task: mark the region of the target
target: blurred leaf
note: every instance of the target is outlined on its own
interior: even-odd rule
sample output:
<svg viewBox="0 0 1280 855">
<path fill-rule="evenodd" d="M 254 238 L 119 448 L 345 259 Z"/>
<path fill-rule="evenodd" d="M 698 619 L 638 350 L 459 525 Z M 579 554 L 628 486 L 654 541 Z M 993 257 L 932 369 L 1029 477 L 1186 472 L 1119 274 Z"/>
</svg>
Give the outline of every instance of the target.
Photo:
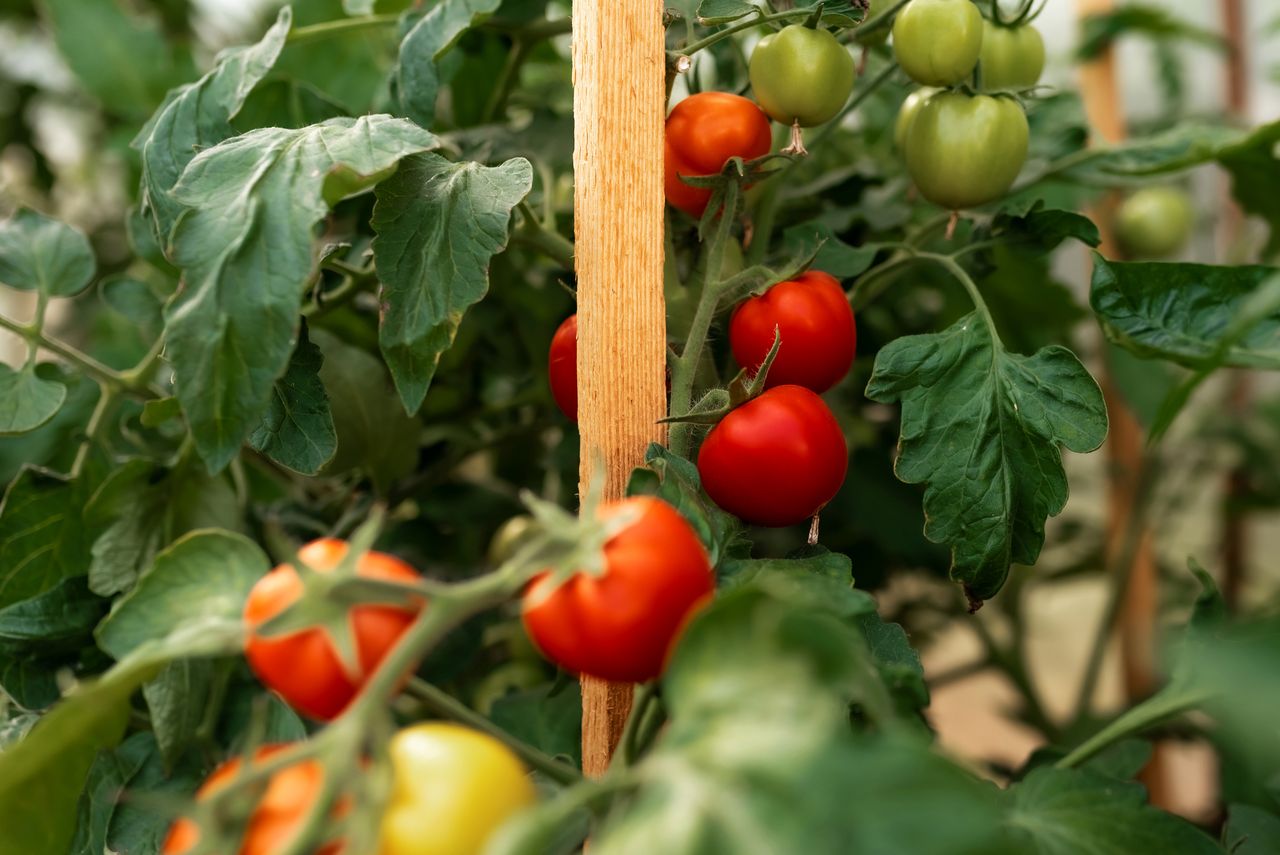
<svg viewBox="0 0 1280 855">
<path fill-rule="evenodd" d="M 1280 851 L 1280 817 L 1250 805 L 1237 804 L 1229 806 L 1228 819 L 1222 835 L 1226 851 L 1232 855 L 1269 855 Z"/>
<path fill-rule="evenodd" d="M 141 214 L 150 220 L 155 239 L 161 250 L 167 250 L 172 230 L 184 206 L 170 195 L 185 168 L 198 152 L 233 136 L 235 132 L 230 123 L 252 90 L 274 65 L 291 27 L 292 13 L 288 5 L 280 10 L 275 23 L 256 45 L 227 50 L 220 54 L 214 68 L 200 79 L 170 92 L 161 106 L 133 140 L 132 146 L 140 152 L 142 161 Z"/>
<path fill-rule="evenodd" d="M 107 851 L 108 830 L 113 814 L 127 784 L 139 772 L 155 744 L 149 733 L 135 733 L 114 749 L 100 751 L 91 766 L 79 802 L 75 836 L 70 849 L 71 855 L 101 855 Z"/>
<path fill-rule="evenodd" d="M 1176 852 L 1180 855 L 1221 855 L 1221 850 L 1211 838 L 1185 820 L 1147 805 L 1145 788 L 1082 770 L 1070 770 L 1047 767 L 1038 769 L 1009 789 L 1010 810 L 1006 823 L 1019 851 L 1028 855 L 1130 855 L 1141 852 Z"/>
<path fill-rule="evenodd" d="M 57 680 L 60 661 L 22 655 L 12 657 L 0 653 L 0 688 L 18 707 L 28 710 L 42 710 L 52 705 L 62 694 Z"/>
<path fill-rule="evenodd" d="M 501 4 L 502 0 L 442 0 L 425 13 L 402 39 L 399 49 L 399 59 L 394 73 L 399 99 L 405 115 L 424 127 L 433 127 L 437 97 L 440 87 L 439 60 L 469 28 L 489 17 Z"/>
<path fill-rule="evenodd" d="M 424 400 L 441 354 L 450 346 L 466 310 L 488 293 L 490 259 L 507 245 L 511 210 L 530 192 L 533 168 L 525 159 L 514 159 L 494 168 L 471 162 L 454 164 L 434 154 L 424 154 L 408 159 L 393 177 L 379 186 L 372 224 L 377 234 L 372 247 L 382 288 L 383 309 L 379 333 L 380 346 L 408 414 L 416 413 Z"/>
<path fill-rule="evenodd" d="M 142 799 L 129 798 L 130 793 L 142 793 L 186 797 L 192 796 L 202 780 L 204 770 L 189 756 L 175 768 L 167 768 L 153 738 L 144 732 L 130 737 L 123 745 L 128 745 L 135 740 L 145 740 L 145 751 L 142 765 L 127 782 L 127 789 L 115 803 L 108 829 L 107 844 L 110 852 L 122 855 L 139 855 L 160 851 L 173 818 Z"/>
<path fill-rule="evenodd" d="M 67 388 L 60 383 L 43 379 L 37 375 L 35 363 L 31 363 L 16 372 L 0 362 L 0 401 L 5 402 L 0 412 L 0 436 L 25 433 L 40 427 L 54 417 L 67 397 Z"/>
<path fill-rule="evenodd" d="M 1238 153 L 1249 141 L 1253 135 L 1248 131 L 1228 126 L 1185 121 L 1162 133 L 1118 145 L 1097 147 L 1066 172 L 1068 176 L 1094 183 L 1113 184 L 1120 181 L 1175 173 L 1216 160 L 1225 153 Z"/>
<path fill-rule="evenodd" d="M 1218 152 L 1217 160 L 1232 176 L 1232 194 L 1245 212 L 1262 218 L 1270 226 L 1271 234 L 1267 252 L 1273 255 L 1280 250 L 1280 120 L 1258 127 L 1245 139 Z"/>
<path fill-rule="evenodd" d="M 142 691 L 148 707 L 152 731 L 166 768 L 173 768 L 182 756 L 196 740 L 207 713 L 213 686 L 215 663 L 206 659 L 180 659 L 166 664 L 154 678 L 143 685 Z"/>
<path fill-rule="evenodd" d="M 232 121 L 232 125 L 241 133 L 267 127 L 300 128 L 347 114 L 346 109 L 312 86 L 289 77 L 273 77 L 263 81 L 254 89 Z"/>
<path fill-rule="evenodd" d="M 697 9 L 698 22 L 704 26 L 712 26 L 732 22 L 757 11 L 757 6 L 745 0 L 701 0 Z"/>
<path fill-rule="evenodd" d="M 137 329 L 141 337 L 149 342 L 160 337 L 163 327 L 163 299 L 146 283 L 128 276 L 113 276 L 103 281 L 100 286 L 100 295 L 104 304 L 113 311 L 131 322 Z"/>
<path fill-rule="evenodd" d="M 284 375 L 276 381 L 269 407 L 262 421 L 249 437 L 250 445 L 284 467 L 305 475 L 314 475 L 332 458 L 337 446 L 337 438 L 327 396 L 319 374 L 324 359 L 318 347 L 309 341 L 304 327 Z"/>
<path fill-rule="evenodd" d="M 176 396 L 149 400 L 144 405 L 138 421 L 145 427 L 156 428 L 170 420 L 181 417 L 181 406 Z"/>
<path fill-rule="evenodd" d="M 111 112 L 124 117 L 142 119 L 163 99 L 167 90 L 191 71 L 191 64 L 187 56 L 176 56 L 157 20 L 127 14 L 115 0 L 40 0 L 50 22 L 59 51 L 84 88 Z"/>
<path fill-rule="evenodd" d="M 326 357 L 320 373 L 330 400 L 337 440 L 337 451 L 324 469 L 325 475 L 338 475 L 359 467 L 366 473 L 380 492 L 385 493 L 393 481 L 410 473 L 417 463 L 420 423 L 405 413 L 386 377 L 384 367 L 379 360 L 365 352 L 347 345 L 332 335 L 317 330 L 312 336 Z"/>
<path fill-rule="evenodd" d="M 901 436 L 895 472 L 905 483 L 925 483 L 926 537 L 952 546 L 952 579 L 962 583 L 972 604 L 979 603 L 1000 591 L 1012 563 L 1034 565 L 1043 544 L 1045 519 L 1063 510 L 1068 492 L 1059 446 L 1081 453 L 1095 450 L 1107 436 L 1107 412 L 1097 383 L 1070 350 L 1054 346 L 1027 357 L 1006 352 L 975 312 L 938 334 L 910 336 L 895 340 L 879 352 L 866 395 L 881 404 L 902 401 Z"/>
<path fill-rule="evenodd" d="M 342 33 L 339 37 L 287 41 L 275 66 L 275 70 L 315 91 L 322 99 L 340 107 L 340 113 L 356 116 L 385 110 L 387 81 L 396 46 L 396 28 L 392 26 L 375 26 Z M 342 17 L 341 0 L 291 0 L 296 28 L 329 22 Z M 409 5 L 405 0 L 383 3 L 389 12 L 400 11 Z M 321 106 L 315 100 L 309 99 L 311 108 Z"/>
<path fill-rule="evenodd" d="M 131 591 L 117 602 L 111 614 L 99 625 L 96 634 L 100 647 L 119 661 L 145 645 L 176 635 L 188 640 L 168 659 L 189 655 L 205 656 L 239 652 L 242 633 L 242 610 L 250 589 L 272 566 L 258 545 L 242 536 L 214 529 L 190 533 L 159 554 Z"/>
<path fill-rule="evenodd" d="M 1159 41 L 1186 40 L 1226 52 L 1229 47 L 1224 37 L 1217 33 L 1185 22 L 1167 10 L 1153 5 L 1134 4 L 1126 5 L 1110 12 L 1091 14 L 1084 18 L 1082 39 L 1076 54 L 1082 61 L 1095 58 L 1105 51 L 1119 37 L 1135 33 L 1149 36 Z"/>
<path fill-rule="evenodd" d="M 86 576 L 75 576 L 66 579 L 43 593 L 0 609 L 0 652 L 9 653 L 28 651 L 48 655 L 68 646 L 77 647 L 81 645 L 106 611 L 107 602 L 90 592 Z"/>
<path fill-rule="evenodd" d="M 336 119 L 303 129 L 261 129 L 204 150 L 186 167 L 172 197 L 192 209 L 176 226 L 173 237 L 174 261 L 184 269 L 184 287 L 166 308 L 167 353 L 174 366 L 177 388 L 197 449 L 212 473 L 229 464 L 270 404 L 274 382 L 286 369 L 297 333 L 301 293 L 315 266 L 314 228 L 336 202 L 377 183 L 406 155 L 435 146 L 435 137 L 405 121 L 384 116 L 366 116 L 359 119 Z"/>
<path fill-rule="evenodd" d="M 85 517 L 103 531 L 92 544 L 88 576 L 90 587 L 102 597 L 130 590 L 140 573 L 148 567 L 158 552 L 189 531 L 202 528 L 217 528 L 235 531 L 243 529 L 238 502 L 231 486 L 223 476 L 210 476 L 193 459 L 185 458 L 170 468 L 142 459 L 124 461 L 102 484 L 85 508 Z"/>
<path fill-rule="evenodd" d="M 47 297 L 68 297 L 76 295 L 88 285 L 95 272 L 95 262 L 91 246 L 83 233 L 58 221 L 23 207 L 0 224 L 0 283 L 17 289 L 37 291 Z"/>
<path fill-rule="evenodd" d="M 1120 263 L 1096 256 L 1090 301 L 1110 339 L 1138 356 L 1163 358 L 1196 370 L 1221 366 L 1280 369 L 1280 312 L 1273 304 L 1277 268 L 1261 267 L 1223 267 L 1178 263 Z"/>
</svg>

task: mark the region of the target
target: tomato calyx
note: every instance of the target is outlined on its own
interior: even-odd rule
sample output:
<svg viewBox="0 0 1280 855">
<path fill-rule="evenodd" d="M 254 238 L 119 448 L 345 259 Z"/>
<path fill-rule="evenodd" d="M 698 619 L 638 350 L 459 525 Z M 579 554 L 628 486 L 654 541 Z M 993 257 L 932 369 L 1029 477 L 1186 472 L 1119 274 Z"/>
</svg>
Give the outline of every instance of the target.
<svg viewBox="0 0 1280 855">
<path fill-rule="evenodd" d="M 705 240 L 722 212 L 730 218 L 736 217 L 741 204 L 743 193 L 749 186 L 780 171 L 784 167 L 766 168 L 768 162 L 781 158 L 789 162 L 794 158 L 782 152 L 771 153 L 745 162 L 740 156 L 727 159 L 720 173 L 708 175 L 678 175 L 681 182 L 695 188 L 709 189 L 713 192 L 699 223 L 699 237 Z"/>
<path fill-rule="evenodd" d="M 663 418 L 659 423 L 681 424 L 715 425 L 731 412 L 764 392 L 768 373 L 779 351 L 781 344 L 781 332 L 776 330 L 773 344 L 757 372 L 753 375 L 743 368 L 730 382 L 727 389 L 714 388 L 707 392 L 685 415 Z"/>
<path fill-rule="evenodd" d="M 991 7 L 991 16 L 990 21 L 995 25 L 1012 29 L 1033 22 L 1043 11 L 1049 0 L 1041 0 L 1037 6 L 1036 0 L 1022 0 L 1017 9 L 1011 13 L 1006 13 L 1001 7 L 1001 3 L 993 3 Z"/>
</svg>

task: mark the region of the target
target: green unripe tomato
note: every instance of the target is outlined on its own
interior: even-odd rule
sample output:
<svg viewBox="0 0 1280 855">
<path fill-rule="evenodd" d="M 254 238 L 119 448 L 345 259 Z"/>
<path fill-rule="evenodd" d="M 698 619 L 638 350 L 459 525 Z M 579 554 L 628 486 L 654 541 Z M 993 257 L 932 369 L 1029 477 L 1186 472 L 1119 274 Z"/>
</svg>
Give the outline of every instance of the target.
<svg viewBox="0 0 1280 855">
<path fill-rule="evenodd" d="M 980 56 L 980 81 L 983 91 L 1012 90 L 1022 90 L 1037 85 L 1045 67 L 1045 46 L 1042 36 L 1034 26 L 1026 24 L 1015 27 L 1003 27 L 987 21 L 985 25 Z"/>
<path fill-rule="evenodd" d="M 976 5 L 968 0 L 911 0 L 897 15 L 893 28 L 893 47 L 898 63 L 911 78 L 922 85 L 944 87 L 960 83 L 971 75 L 978 61 L 983 41 L 984 21 Z"/>
<path fill-rule="evenodd" d="M 1117 213 L 1115 225 L 1118 240 L 1126 254 L 1134 258 L 1163 258 L 1174 254 L 1182 248 L 1189 237 L 1194 224 L 1194 212 L 1190 201 L 1186 194 L 1177 188 L 1164 186 L 1141 189 L 1126 199 Z"/>
<path fill-rule="evenodd" d="M 894 136 L 895 143 L 899 151 L 905 151 L 907 137 L 911 124 L 919 110 L 928 99 L 941 90 L 931 87 L 921 87 L 907 96 L 902 105 L 895 123 Z"/>
<path fill-rule="evenodd" d="M 837 115 L 848 99 L 856 79 L 856 65 L 850 52 L 827 30 L 810 28 L 798 24 L 789 26 L 762 39 L 753 51 L 749 65 L 749 76 L 757 101 L 772 119 L 786 125 L 798 124 L 804 128 L 825 123 Z"/>
<path fill-rule="evenodd" d="M 953 210 L 975 207 L 999 199 L 1012 186 L 1026 159 L 1029 140 L 1028 122 L 1021 106 L 1013 98 L 966 94 L 959 92 L 942 92 L 931 97 L 920 106 L 910 125 L 906 141 L 906 166 L 922 196 L 939 206 Z"/>
</svg>

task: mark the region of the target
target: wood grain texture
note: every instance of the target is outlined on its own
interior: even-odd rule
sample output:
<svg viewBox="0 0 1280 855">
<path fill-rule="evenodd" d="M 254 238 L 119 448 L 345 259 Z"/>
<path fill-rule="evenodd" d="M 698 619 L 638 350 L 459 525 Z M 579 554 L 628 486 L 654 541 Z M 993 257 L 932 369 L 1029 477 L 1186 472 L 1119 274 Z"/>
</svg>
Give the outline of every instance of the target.
<svg viewBox="0 0 1280 855">
<path fill-rule="evenodd" d="M 663 294 L 663 131 L 665 116 L 665 44 L 661 0 L 574 0 L 573 15 L 574 144 L 576 271 L 577 275 L 579 426 L 581 435 L 580 492 L 598 475 L 602 475 L 606 498 L 622 497 L 631 470 L 640 463 L 648 443 L 665 440 L 665 430 L 656 422 L 666 415 L 666 339 Z M 621 735 L 631 703 L 632 686 L 583 679 L 583 764 L 586 775 L 601 776 Z"/>
<path fill-rule="evenodd" d="M 1156 619 L 1158 603 L 1158 580 L 1153 541 L 1149 530 L 1142 531 L 1132 561 L 1129 580 L 1119 618 L 1122 678 L 1129 701 L 1143 700 L 1156 689 L 1155 664 Z M 1107 494 L 1108 522 L 1105 544 L 1108 567 L 1116 564 L 1134 513 L 1142 474 L 1144 430 L 1118 389 L 1108 366 L 1104 366 L 1102 385 L 1111 423 L 1106 451 L 1110 468 Z M 1099 56 L 1080 67 L 1082 101 L 1096 143 L 1120 144 L 1127 136 L 1127 126 L 1120 94 L 1115 51 L 1110 47 Z M 1148 789 L 1153 805 L 1168 806 L 1167 761 L 1158 743 L 1140 777 Z M 1088 212 L 1098 225 L 1103 240 L 1099 250 L 1107 258 L 1120 258 L 1112 226 L 1119 198 L 1113 193 Z M 1079 18 L 1113 11 L 1114 0 L 1076 0 Z"/>
</svg>

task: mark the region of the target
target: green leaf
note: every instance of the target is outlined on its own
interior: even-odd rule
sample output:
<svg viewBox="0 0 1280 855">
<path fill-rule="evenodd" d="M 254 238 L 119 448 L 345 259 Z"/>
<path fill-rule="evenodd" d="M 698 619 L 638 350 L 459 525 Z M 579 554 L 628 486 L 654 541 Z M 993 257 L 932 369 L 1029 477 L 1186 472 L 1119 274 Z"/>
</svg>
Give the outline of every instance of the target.
<svg viewBox="0 0 1280 855">
<path fill-rule="evenodd" d="M 28 710 L 42 710 L 52 705 L 62 695 L 57 679 L 60 662 L 37 657 L 0 655 L 0 689 L 21 708 Z"/>
<path fill-rule="evenodd" d="M 155 742 L 149 733 L 136 733 L 124 741 L 117 749 L 100 751 L 89 771 L 84 790 L 79 801 L 76 834 L 70 849 L 71 855 L 100 855 L 107 851 L 108 829 L 117 805 L 125 787 L 141 769 L 149 753 L 155 750 Z"/>
<path fill-rule="evenodd" d="M 810 598 L 815 607 L 850 618 L 875 612 L 875 602 L 871 595 L 853 587 L 852 562 L 847 556 L 831 552 L 819 546 L 808 548 L 798 556 L 784 559 L 733 559 L 721 562 L 719 569 L 722 588 L 726 590 L 745 584 L 764 581 L 774 594 L 778 594 L 777 586 L 786 582 L 794 585 L 794 590 L 787 595 L 793 598 Z"/>
<path fill-rule="evenodd" d="M 145 756 L 142 764 L 128 782 L 128 790 L 115 804 L 108 828 L 107 843 L 109 852 L 129 855 L 160 852 L 173 818 L 144 799 L 130 799 L 126 796 L 128 791 L 181 798 L 192 796 L 201 782 L 205 771 L 189 754 L 177 768 L 167 768 L 155 742 L 146 732 L 129 737 L 118 751 L 122 751 L 136 740 L 145 742 Z M 84 855 L 99 855 L 104 851 L 100 849 Z"/>
<path fill-rule="evenodd" d="M 1044 254 L 1054 249 L 1067 239 L 1075 239 L 1090 247 L 1096 247 L 1102 242 L 1098 227 L 1084 215 L 1071 211 L 1045 208 L 1043 200 L 1037 199 L 1029 204 L 1006 207 L 994 218 L 988 233 L 1015 241 L 1034 252 Z"/>
<path fill-rule="evenodd" d="M 495 700 L 491 712 L 491 720 L 509 734 L 553 756 L 569 757 L 575 765 L 580 765 L 581 737 L 581 696 L 578 683 L 573 681 L 556 693 L 551 692 L 552 684 L 507 694 Z"/>
<path fill-rule="evenodd" d="M 1219 151 L 1217 157 L 1218 163 L 1232 175 L 1232 194 L 1245 212 L 1262 218 L 1270 225 L 1271 237 L 1267 250 L 1271 256 L 1280 250 L 1280 120 L 1254 129 L 1248 137 Z"/>
<path fill-rule="evenodd" d="M 0 224 L 0 283 L 22 290 L 34 290 L 48 297 L 70 297 L 82 291 L 89 283 L 95 273 L 95 260 L 88 239 L 78 230 L 24 207 Z"/>
<path fill-rule="evenodd" d="M 1110 12 L 1091 14 L 1084 19 L 1082 40 L 1076 51 L 1079 58 L 1090 59 L 1098 56 L 1118 38 L 1130 34 L 1143 34 L 1159 41 L 1184 40 L 1225 51 L 1230 48 L 1223 36 L 1210 30 L 1195 26 L 1178 18 L 1167 10 L 1153 5 L 1129 4 Z"/>
<path fill-rule="evenodd" d="M 900 714 L 904 716 L 921 713 L 930 703 L 930 696 L 919 654 L 910 644 L 906 631 L 901 625 L 883 620 L 877 612 L 873 611 L 859 617 L 858 622 L 881 677 L 894 697 Z"/>
<path fill-rule="evenodd" d="M 308 339 L 304 328 L 285 374 L 275 384 L 270 406 L 262 421 L 249 438 L 249 444 L 284 467 L 305 475 L 314 475 L 332 458 L 337 446 L 337 438 L 327 396 L 319 374 L 323 360 L 322 352 Z"/>
<path fill-rule="evenodd" d="M 197 449 L 211 472 L 218 472 L 232 460 L 269 406 L 274 383 L 285 370 L 297 335 L 301 295 L 316 265 L 314 229 L 337 201 L 376 184 L 405 156 L 435 146 L 436 137 L 406 121 L 385 116 L 365 116 L 358 119 L 342 118 L 297 130 L 271 128 L 250 132 L 203 151 L 188 165 L 172 195 L 192 209 L 173 230 L 173 259 L 184 271 L 183 287 L 166 308 L 166 341 L 182 403 Z"/>
<path fill-rule="evenodd" d="M 1234 127 L 1196 122 L 1181 122 L 1169 130 L 1152 136 L 1118 145 L 1099 147 L 1066 172 L 1068 176 L 1094 183 L 1111 184 L 1120 181 L 1175 173 L 1213 161 L 1226 152 L 1234 152 L 1252 136 L 1249 132 Z"/>
<path fill-rule="evenodd" d="M 155 428 L 170 420 L 181 416 L 181 404 L 175 396 L 157 399 L 152 399 L 145 402 L 139 420 L 144 427 Z"/>
<path fill-rule="evenodd" d="M 1280 817 L 1253 806 L 1242 804 L 1230 805 L 1227 823 L 1223 833 L 1225 848 L 1232 855 L 1268 855 L 1280 851 Z"/>
<path fill-rule="evenodd" d="M 86 576 L 76 576 L 65 579 L 56 586 L 36 596 L 0 609 L 0 652 L 12 653 L 26 651 L 47 655 L 69 646 L 79 647 L 106 611 L 107 603 L 89 590 Z"/>
<path fill-rule="evenodd" d="M 130 590 L 141 571 L 149 566 L 157 553 L 184 533 L 201 528 L 218 528 L 236 531 L 244 528 L 234 490 L 223 476 L 209 476 L 194 460 L 182 460 L 172 470 L 144 459 L 128 460 L 112 473 L 93 496 L 85 509 L 85 517 L 103 531 L 92 544 L 88 575 L 90 587 L 102 597 Z"/>
<path fill-rule="evenodd" d="M 0 435 L 20 434 L 36 429 L 53 418 L 61 407 L 67 396 L 67 388 L 60 383 L 40 378 L 36 373 L 33 363 L 16 372 L 4 364 L 0 364 L 0 399 L 5 405 L 0 410 Z"/>
<path fill-rule="evenodd" d="M 532 166 L 521 157 L 492 168 L 471 162 L 453 163 L 437 155 L 426 154 L 407 159 L 395 176 L 379 186 L 372 224 L 377 235 L 372 246 L 382 288 L 383 311 L 379 333 L 380 346 L 407 412 L 413 415 L 423 402 L 441 355 L 452 343 L 466 310 L 487 294 L 489 260 L 507 244 L 511 211 L 532 189 Z"/>
<path fill-rule="evenodd" d="M 436 102 L 441 83 L 438 61 L 467 30 L 490 16 L 501 4 L 503 0 L 442 0 L 421 17 L 401 41 L 398 61 L 394 74 L 400 101 L 404 114 L 425 128 L 434 125 Z"/>
<path fill-rule="evenodd" d="M 143 685 L 143 694 L 150 712 L 150 722 L 166 768 L 172 768 L 196 739 L 205 717 L 212 689 L 216 663 L 206 659 L 181 659 L 166 664 L 156 677 Z"/>
<path fill-rule="evenodd" d="M 82 478 L 72 482 L 37 469 L 24 469 L 9 486 L 0 504 L 0 607 L 20 602 L 50 589 L 66 578 L 84 574 L 88 566 L 92 534 L 83 523 L 81 510 L 88 498 L 88 487 Z"/>
<path fill-rule="evenodd" d="M 1010 808 L 1006 823 L 1019 851 L 1028 855 L 1130 855 L 1141 852 L 1175 852 L 1181 855 L 1221 855 L 1221 850 L 1213 840 L 1187 821 L 1146 804 L 1145 791 L 1140 785 L 1120 782 L 1114 779 L 1082 770 L 1039 768 L 1008 790 Z"/>
<path fill-rule="evenodd" d="M 186 535 L 160 554 L 132 591 L 117 602 L 111 614 L 99 625 L 96 635 L 102 649 L 120 661 L 147 643 L 181 635 L 185 643 L 174 648 L 182 651 L 165 660 L 189 655 L 204 656 L 238 652 L 241 641 L 243 605 L 253 585 L 272 565 L 258 546 L 247 538 L 227 532 L 206 529 Z"/>
<path fill-rule="evenodd" d="M 271 76 L 252 92 L 233 119 L 232 124 L 238 133 L 266 127 L 300 128 L 347 114 L 347 110 L 314 87 L 290 77 Z"/>
<path fill-rule="evenodd" d="M 712 26 L 731 22 L 757 11 L 757 6 L 745 0 L 701 0 L 697 8 L 696 14 L 699 23 L 704 26 Z"/>
<path fill-rule="evenodd" d="M 237 113 L 252 90 L 274 65 L 291 27 L 292 13 L 288 5 L 280 10 L 276 21 L 257 44 L 224 51 L 212 70 L 195 82 L 174 90 L 131 143 L 142 155 L 142 213 L 148 217 L 161 250 L 167 249 L 171 232 L 184 206 L 169 195 L 186 166 L 201 150 L 235 135 L 230 121 Z"/>
<path fill-rule="evenodd" d="M 320 373 L 331 402 L 337 441 L 337 451 L 323 471 L 328 475 L 337 475 L 355 469 L 364 470 L 379 491 L 385 493 L 393 481 L 410 473 L 417 464 L 421 425 L 417 420 L 407 415 L 388 381 L 380 361 L 366 352 L 347 345 L 333 336 L 317 330 L 312 337 L 326 356 Z"/>
<path fill-rule="evenodd" d="M 1226 267 L 1177 263 L 1120 263 L 1096 257 L 1090 301 L 1110 339 L 1138 356 L 1164 358 L 1194 369 L 1211 368 L 1221 365 L 1250 368 L 1280 369 L 1280 311 L 1270 307 L 1268 281 L 1280 274 L 1276 268 L 1256 266 Z M 1255 319 L 1260 294 L 1270 312 Z M 1241 316 L 1251 321 L 1241 329 L 1236 326 Z"/>
<path fill-rule="evenodd" d="M 663 500 L 678 510 L 693 527 L 708 550 L 713 567 L 718 567 L 733 547 L 741 528 L 736 518 L 716 506 L 702 489 L 698 470 L 692 462 L 669 452 L 664 446 L 653 442 L 646 451 L 645 460 L 647 468 L 634 470 L 628 486 L 628 495 L 653 495 Z"/>
<path fill-rule="evenodd" d="M 812 269 L 826 272 L 839 279 L 846 279 L 858 276 L 869 268 L 882 247 L 877 244 L 866 244 L 857 248 L 840 240 L 826 224 L 810 223 L 787 228 L 782 236 L 787 255 L 813 255 Z"/>
<path fill-rule="evenodd" d="M 925 483 L 926 537 L 952 547 L 952 578 L 962 583 L 972 603 L 977 604 L 1000 591 L 1012 563 L 1034 564 L 1043 545 L 1045 519 L 1062 511 L 1068 497 L 1059 446 L 1078 452 L 1093 451 L 1106 439 L 1107 412 L 1097 383 L 1070 350 L 1054 345 L 1029 357 L 1005 352 L 976 313 L 969 314 L 941 333 L 903 337 L 887 345 L 878 355 L 866 395 L 882 403 L 902 402 L 901 435 L 895 473 L 906 483 Z"/>
<path fill-rule="evenodd" d="M 163 327 L 163 298 L 146 283 L 128 276 L 114 276 L 100 283 L 100 295 L 104 304 L 113 311 L 130 321 L 137 329 L 141 337 L 149 342 L 160 337 Z"/>
<path fill-rule="evenodd" d="M 96 0 L 87 4 L 81 0 L 41 0 L 50 21 L 55 41 L 64 59 L 86 90 L 113 114 L 133 118 L 144 118 L 163 98 L 166 91 L 188 71 L 191 62 L 178 62 L 157 20 L 126 14 L 116 0 Z"/>
<path fill-rule="evenodd" d="M 0 483 L 10 483 L 24 467 L 41 467 L 56 471 L 67 471 L 71 468 L 88 422 L 100 394 L 100 389 L 97 383 L 79 371 L 53 363 L 38 363 L 35 368 L 37 376 L 44 380 L 58 383 L 67 389 L 66 400 L 53 418 L 37 429 L 22 434 L 9 436 L 0 435 Z"/>
</svg>

